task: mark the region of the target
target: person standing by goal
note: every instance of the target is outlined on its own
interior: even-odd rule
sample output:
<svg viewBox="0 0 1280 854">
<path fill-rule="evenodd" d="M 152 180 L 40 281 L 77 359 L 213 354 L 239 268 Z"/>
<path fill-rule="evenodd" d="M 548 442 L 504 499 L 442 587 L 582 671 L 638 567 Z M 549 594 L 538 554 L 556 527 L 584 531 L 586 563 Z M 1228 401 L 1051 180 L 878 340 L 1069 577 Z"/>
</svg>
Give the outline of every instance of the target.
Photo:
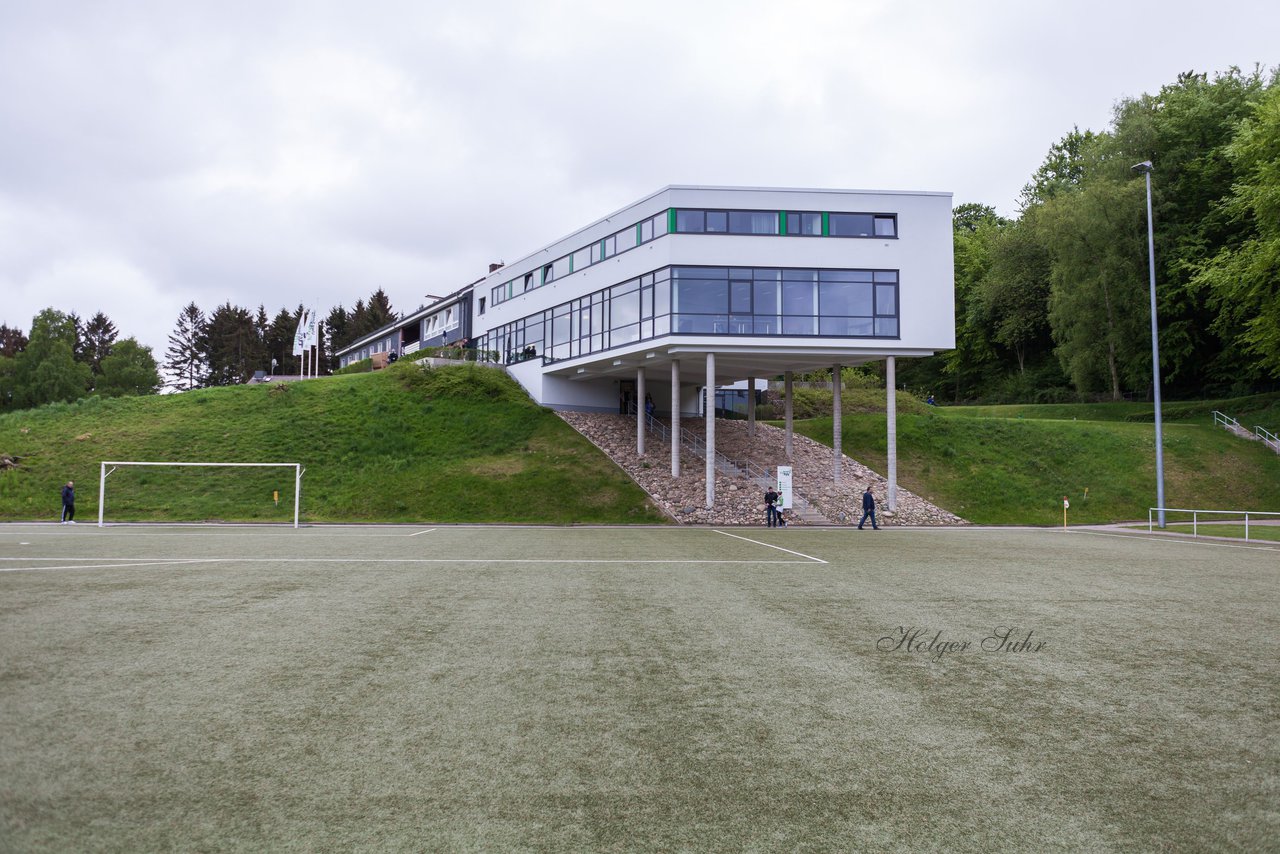
<svg viewBox="0 0 1280 854">
<path fill-rule="evenodd" d="M 75 506 L 75 501 L 74 482 L 69 480 L 62 489 L 62 524 L 74 524 Z"/>
</svg>

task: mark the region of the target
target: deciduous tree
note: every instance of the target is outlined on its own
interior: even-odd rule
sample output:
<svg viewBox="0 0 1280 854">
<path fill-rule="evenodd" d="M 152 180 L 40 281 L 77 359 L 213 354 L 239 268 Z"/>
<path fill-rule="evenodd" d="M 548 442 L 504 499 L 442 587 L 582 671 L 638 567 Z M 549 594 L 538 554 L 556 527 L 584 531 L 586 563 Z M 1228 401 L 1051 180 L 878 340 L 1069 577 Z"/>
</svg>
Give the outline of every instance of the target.
<svg viewBox="0 0 1280 854">
<path fill-rule="evenodd" d="M 1050 319 L 1061 365 L 1079 392 L 1107 391 L 1113 399 L 1120 399 L 1125 388 L 1146 387 L 1145 378 L 1150 375 L 1149 318 L 1143 247 L 1145 237 L 1143 187 L 1137 182 L 1098 181 L 1080 190 L 1058 196 L 1042 207 L 1040 219 L 1052 259 Z"/>
<path fill-rule="evenodd" d="M 150 348 L 142 346 L 133 338 L 128 338 L 114 344 L 109 355 L 102 360 L 100 377 L 95 391 L 105 397 L 146 395 L 157 393 L 162 383 Z"/>
<path fill-rule="evenodd" d="M 1242 352 L 1257 358 L 1254 375 L 1280 379 L 1280 86 L 1274 86 L 1257 105 L 1254 114 L 1242 123 L 1227 151 L 1239 177 L 1228 200 L 1222 207 L 1223 214 L 1241 224 L 1245 237 L 1220 248 L 1216 254 L 1198 267 L 1193 284 L 1207 293 L 1208 303 L 1218 311 L 1213 328 L 1228 344 L 1230 352 Z"/>
<path fill-rule="evenodd" d="M 76 362 L 73 355 L 77 337 L 75 317 L 49 308 L 39 313 L 33 320 L 30 339 L 25 349 L 15 357 L 13 369 L 13 399 L 16 408 L 26 408 L 50 403 L 76 400 L 86 393 L 91 372 L 87 365 Z"/>
</svg>

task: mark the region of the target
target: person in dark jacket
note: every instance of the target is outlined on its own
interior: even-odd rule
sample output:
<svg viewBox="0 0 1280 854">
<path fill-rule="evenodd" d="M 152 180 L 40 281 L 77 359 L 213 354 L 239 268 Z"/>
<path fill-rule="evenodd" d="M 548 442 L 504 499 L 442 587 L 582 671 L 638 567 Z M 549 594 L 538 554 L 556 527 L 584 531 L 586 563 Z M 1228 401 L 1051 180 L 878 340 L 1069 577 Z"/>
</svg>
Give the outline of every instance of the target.
<svg viewBox="0 0 1280 854">
<path fill-rule="evenodd" d="M 75 501 L 74 482 L 69 480 L 62 489 L 62 524 L 74 524 L 75 507 L 74 505 Z"/>
<path fill-rule="evenodd" d="M 869 516 L 874 530 L 878 530 L 878 527 L 875 516 L 875 500 L 872 494 L 870 485 L 868 485 L 862 496 L 863 515 L 858 525 L 858 529 L 862 530 L 865 523 Z"/>
<path fill-rule="evenodd" d="M 776 504 L 781 496 L 770 486 L 764 495 L 765 501 L 766 521 L 768 527 L 776 527 L 781 518 L 781 515 Z"/>
</svg>

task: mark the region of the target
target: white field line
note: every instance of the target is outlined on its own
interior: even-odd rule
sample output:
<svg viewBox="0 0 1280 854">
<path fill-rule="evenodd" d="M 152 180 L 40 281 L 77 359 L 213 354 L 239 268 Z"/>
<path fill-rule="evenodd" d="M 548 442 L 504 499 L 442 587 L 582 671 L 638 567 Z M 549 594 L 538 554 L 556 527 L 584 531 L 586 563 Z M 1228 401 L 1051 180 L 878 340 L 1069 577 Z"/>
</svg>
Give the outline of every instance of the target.
<svg viewBox="0 0 1280 854">
<path fill-rule="evenodd" d="M 828 564 L 827 561 L 795 551 L 767 543 L 733 534 L 720 530 L 714 532 L 730 537 L 738 539 L 758 545 L 766 546 L 775 549 L 804 558 L 807 560 L 823 564 Z"/>
<path fill-rule="evenodd" d="M 142 523 L 108 523 L 102 530 L 88 524 L 75 531 L 59 527 L 57 523 L 41 523 L 35 528 L 24 527 L 25 523 L 0 523 L 0 534 L 11 533 L 21 536 L 63 536 L 88 535 L 90 526 L 99 533 L 114 532 L 116 536 L 143 537 L 217 537 L 234 530 L 238 536 L 254 531 L 273 536 L 281 535 L 282 530 L 292 531 L 292 526 L 287 524 L 240 525 L 188 524 L 149 525 Z M 647 526 L 635 525 L 603 526 L 510 525 L 478 524 L 438 526 L 430 530 L 437 532 L 498 530 L 509 531 L 554 531 L 560 534 L 571 534 L 577 532 L 595 532 L 603 530 L 682 532 L 699 532 L 707 529 L 691 526 Z M 414 529 L 413 525 L 394 526 L 386 525 L 318 524 L 304 523 L 297 533 L 289 533 L 284 536 L 301 536 L 303 531 L 309 536 L 330 534 L 343 537 L 355 536 L 370 537 L 405 537 L 404 529 Z M 428 533 L 420 530 L 414 533 Z"/>
<path fill-rule="evenodd" d="M 92 565 L 79 564 L 60 566 L 0 566 L 0 572 L 9 572 L 39 570 L 82 570 L 164 566 L 182 566 L 210 562 L 204 559 L 171 559 L 167 560 L 157 559 L 152 560 L 118 563 L 107 563 Z M 47 561 L 76 560 L 76 558 L 0 558 L 0 560 L 34 560 Z M 102 560 L 100 559 L 83 559 L 87 560 Z"/>
<path fill-rule="evenodd" d="M 931 533 L 957 535 L 962 533 L 1025 532 L 1061 531 L 1061 527 L 1045 526 L 989 526 L 967 525 L 963 526 L 889 525 L 882 523 L 879 530 L 888 533 Z M 842 534 L 856 529 L 855 525 L 847 526 L 830 526 L 798 528 L 790 535 L 801 533 L 817 533 Z"/>
<path fill-rule="evenodd" d="M 407 536 L 411 537 L 415 537 L 424 534 L 433 533 L 438 529 L 431 529 L 423 530 L 407 535 Z"/>
<path fill-rule="evenodd" d="M 1249 545 L 1207 541 L 1193 538 L 1183 539 L 1166 536 L 1149 536 L 1138 534 L 1109 533 L 1100 531 L 1078 530 L 1071 530 L 1066 533 L 1111 537 L 1186 545 L 1194 545 L 1238 549 L 1272 551 L 1280 550 L 1280 543 L 1273 545 Z"/>
<path fill-rule="evenodd" d="M 95 527 L 96 534 L 124 539 L 153 538 L 177 538 L 188 539 L 213 538 L 232 536 L 241 537 L 257 532 L 273 537 L 302 536 L 289 528 L 290 534 L 282 533 L 279 527 L 273 529 L 259 526 L 240 527 L 226 526 L 199 528 L 183 526 L 168 526 L 143 530 L 137 527 L 120 527 L 109 525 L 99 532 Z M 399 530 L 385 528 L 376 530 L 363 531 L 347 528 L 340 531 L 331 531 L 333 536 L 352 538 L 356 537 L 375 538 L 401 538 L 423 533 L 437 532 L 442 529 L 422 530 L 407 534 Z M 89 532 L 78 533 L 62 530 L 23 530 L 18 535 L 31 537 L 90 536 Z M 312 532 L 306 536 L 322 535 L 326 533 L 323 529 L 303 528 Z M 0 534 L 7 533 L 0 527 Z"/>
<path fill-rule="evenodd" d="M 686 559 L 658 560 L 600 559 L 520 559 L 498 558 L 491 559 L 435 558 L 268 558 L 217 557 L 194 559 L 132 558 L 120 558 L 126 563 L 56 566 L 0 566 L 0 572 L 55 569 L 107 569 L 123 567 L 205 564 L 212 563 L 299 564 L 543 564 L 562 565 L 566 564 L 587 565 L 739 565 L 746 563 L 757 565 L 804 565 L 803 561 L 775 560 L 690 560 Z M 0 557 L 0 561 L 34 561 L 61 562 L 77 560 L 99 561 L 103 558 L 32 558 Z"/>
</svg>

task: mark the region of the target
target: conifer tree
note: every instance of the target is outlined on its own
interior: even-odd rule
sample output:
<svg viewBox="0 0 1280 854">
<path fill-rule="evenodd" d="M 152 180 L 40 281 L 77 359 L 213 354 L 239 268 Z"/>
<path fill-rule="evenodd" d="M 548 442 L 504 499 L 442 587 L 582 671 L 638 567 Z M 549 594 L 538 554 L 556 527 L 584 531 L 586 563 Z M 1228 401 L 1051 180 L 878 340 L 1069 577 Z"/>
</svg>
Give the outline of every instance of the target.
<svg viewBox="0 0 1280 854">
<path fill-rule="evenodd" d="M 110 354 L 119 332 L 115 325 L 103 312 L 99 311 L 84 325 L 81 334 L 81 348 L 80 359 L 89 366 L 95 378 L 100 375 L 102 361 Z"/>
<path fill-rule="evenodd" d="M 182 391 L 203 387 L 207 381 L 208 370 L 207 341 L 207 321 L 201 309 L 193 301 L 180 312 L 174 331 L 170 336 L 164 367 L 169 377 L 168 384 L 173 388 Z"/>
</svg>

